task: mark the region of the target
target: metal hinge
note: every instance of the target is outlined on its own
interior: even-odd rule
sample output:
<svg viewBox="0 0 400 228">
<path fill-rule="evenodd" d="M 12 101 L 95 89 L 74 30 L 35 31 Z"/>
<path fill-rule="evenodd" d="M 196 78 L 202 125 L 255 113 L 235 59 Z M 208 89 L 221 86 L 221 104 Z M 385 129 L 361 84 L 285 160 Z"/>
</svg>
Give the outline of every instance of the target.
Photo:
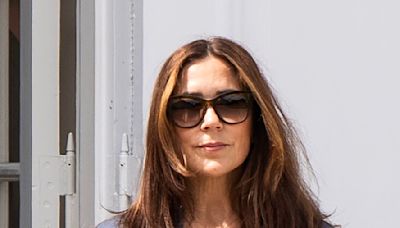
<svg viewBox="0 0 400 228">
<path fill-rule="evenodd" d="M 121 150 L 119 154 L 118 176 L 117 191 L 117 196 L 119 200 L 119 207 L 125 209 L 128 207 L 131 195 L 129 190 L 128 189 L 128 160 L 129 154 L 128 137 L 126 133 L 124 133 L 122 137 L 122 141 Z"/>
<path fill-rule="evenodd" d="M 73 134 L 69 133 L 67 138 L 66 155 L 46 155 L 40 157 L 40 172 L 42 177 L 46 176 L 46 178 L 41 178 L 40 188 L 44 190 L 56 191 L 58 195 L 63 196 L 72 195 L 76 193 L 76 160 L 75 149 L 73 139 Z"/>
<path fill-rule="evenodd" d="M 64 180 L 61 184 L 61 189 L 65 189 L 60 191 L 60 195 L 71 195 L 76 193 L 76 156 L 74 143 L 73 138 L 73 134 L 69 132 L 67 139 L 66 154 L 64 155 L 60 155 L 62 162 L 61 180 Z"/>
<path fill-rule="evenodd" d="M 134 161 L 140 160 L 138 158 L 129 153 L 129 149 L 128 136 L 125 132 L 122 136 L 121 148 L 119 152 L 116 157 L 115 172 L 115 179 L 109 181 L 110 184 L 115 180 L 115 185 L 107 185 L 112 187 L 112 193 L 110 190 L 109 198 L 107 198 L 109 204 L 102 204 L 103 208 L 112 213 L 118 213 L 124 211 L 128 208 L 131 203 L 133 194 L 132 171 L 132 167 L 136 165 L 139 166 L 139 163 Z"/>
<path fill-rule="evenodd" d="M 76 206 L 76 161 L 75 149 L 73 139 L 73 134 L 69 133 L 67 138 L 66 155 L 44 155 L 39 158 L 40 175 L 39 182 L 39 189 L 34 185 L 33 188 L 36 193 L 34 194 L 39 194 L 39 201 L 36 205 L 40 205 L 42 212 L 40 215 L 40 223 L 45 227 L 54 227 L 59 222 L 52 215 L 51 210 L 56 210 L 59 200 L 59 196 L 65 196 L 65 206 L 64 210 L 65 216 L 65 227 L 70 228 L 77 227 L 74 209 Z"/>
</svg>

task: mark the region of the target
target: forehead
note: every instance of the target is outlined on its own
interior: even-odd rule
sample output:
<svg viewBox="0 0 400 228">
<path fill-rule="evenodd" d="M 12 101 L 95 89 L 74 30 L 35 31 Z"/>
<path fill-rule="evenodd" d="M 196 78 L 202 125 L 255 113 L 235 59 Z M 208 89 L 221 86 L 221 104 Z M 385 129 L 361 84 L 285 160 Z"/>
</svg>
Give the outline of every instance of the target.
<svg viewBox="0 0 400 228">
<path fill-rule="evenodd" d="M 240 83 L 238 77 L 232 67 L 222 60 L 211 56 L 204 59 L 199 60 L 192 63 L 185 67 L 179 80 L 177 93 L 180 94 L 185 93 L 194 94 L 198 94 L 204 97 L 210 97 L 214 96 L 219 93 L 228 90 L 240 90 Z"/>
</svg>

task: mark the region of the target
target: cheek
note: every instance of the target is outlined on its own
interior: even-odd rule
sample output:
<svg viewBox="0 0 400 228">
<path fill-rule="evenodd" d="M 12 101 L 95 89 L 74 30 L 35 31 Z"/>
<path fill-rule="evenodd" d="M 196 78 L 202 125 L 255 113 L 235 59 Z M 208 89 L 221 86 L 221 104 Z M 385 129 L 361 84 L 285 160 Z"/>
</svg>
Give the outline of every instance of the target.
<svg viewBox="0 0 400 228">
<path fill-rule="evenodd" d="M 241 130 L 241 131 L 243 135 L 243 139 L 248 145 L 249 146 L 252 140 L 253 133 L 252 118 L 249 118 L 245 123 L 245 124 Z"/>
<path fill-rule="evenodd" d="M 182 129 L 178 128 L 176 129 L 177 141 L 178 145 L 180 145 L 183 149 L 187 149 L 191 145 L 191 141 L 193 140 L 195 133 L 191 131 L 189 130 L 191 129 Z"/>
<path fill-rule="evenodd" d="M 250 151 L 251 144 L 252 138 L 252 132 L 251 121 L 247 122 L 240 128 L 236 129 L 235 139 L 237 147 L 236 146 L 237 151 L 237 155 L 241 160 L 246 158 L 248 155 Z"/>
<path fill-rule="evenodd" d="M 238 143 L 239 149 L 239 150 L 242 156 L 247 157 L 248 154 L 250 149 L 251 141 L 251 129 L 245 129 L 245 131 L 242 131 L 242 133 L 240 139 L 238 140 L 239 144 Z"/>
</svg>

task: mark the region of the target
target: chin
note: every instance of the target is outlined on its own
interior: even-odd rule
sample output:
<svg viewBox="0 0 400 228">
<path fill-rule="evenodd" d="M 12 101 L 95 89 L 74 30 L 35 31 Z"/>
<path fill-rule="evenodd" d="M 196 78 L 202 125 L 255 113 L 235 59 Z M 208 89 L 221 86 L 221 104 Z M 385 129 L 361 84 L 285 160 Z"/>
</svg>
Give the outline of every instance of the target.
<svg viewBox="0 0 400 228">
<path fill-rule="evenodd" d="M 209 164 L 199 169 L 198 170 L 198 175 L 206 177 L 215 177 L 213 178 L 225 176 L 232 172 L 236 167 L 227 167 L 220 164 Z"/>
</svg>

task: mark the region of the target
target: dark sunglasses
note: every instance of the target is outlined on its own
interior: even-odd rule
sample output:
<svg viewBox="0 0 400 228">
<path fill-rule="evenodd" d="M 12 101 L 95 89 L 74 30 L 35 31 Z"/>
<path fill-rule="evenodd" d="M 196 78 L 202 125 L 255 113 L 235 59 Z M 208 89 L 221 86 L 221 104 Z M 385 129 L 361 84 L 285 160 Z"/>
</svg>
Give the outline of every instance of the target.
<svg viewBox="0 0 400 228">
<path fill-rule="evenodd" d="M 169 101 L 168 108 L 168 118 L 173 121 L 176 126 L 183 128 L 191 128 L 197 126 L 203 119 L 208 107 L 212 107 L 221 121 L 228 124 L 237 124 L 246 120 L 251 109 L 252 103 L 251 92 L 245 91 L 230 91 L 222 94 L 210 100 L 206 100 L 193 95 L 184 95 L 172 96 Z"/>
</svg>

